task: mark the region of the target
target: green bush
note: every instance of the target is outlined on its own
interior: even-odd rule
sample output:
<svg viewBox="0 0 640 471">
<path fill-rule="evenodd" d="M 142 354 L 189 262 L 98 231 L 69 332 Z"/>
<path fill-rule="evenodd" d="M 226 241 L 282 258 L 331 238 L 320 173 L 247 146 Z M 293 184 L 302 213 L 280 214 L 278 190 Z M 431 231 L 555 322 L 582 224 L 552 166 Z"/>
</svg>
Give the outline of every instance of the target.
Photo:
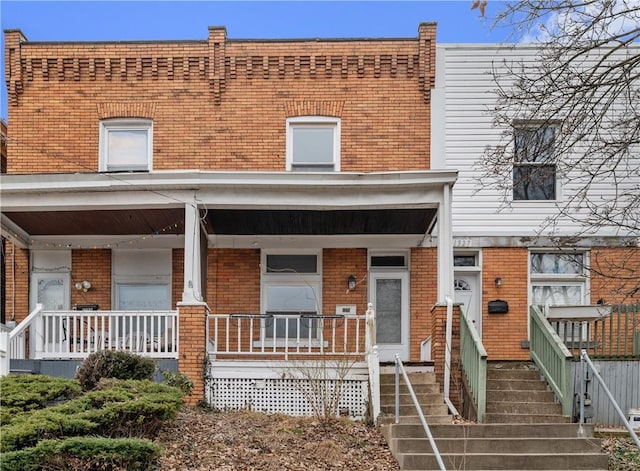
<svg viewBox="0 0 640 471">
<path fill-rule="evenodd" d="M 2 407 L 0 411 L 0 425 L 7 425 L 18 414 L 25 411 L 45 408 L 55 402 L 65 401 L 80 395 L 82 391 L 77 382 L 69 379 L 55 378 L 43 375 L 11 375 L 0 378 L 0 391 L 2 391 Z"/>
<path fill-rule="evenodd" d="M 175 387 L 179 389 L 186 395 L 190 395 L 192 391 L 194 383 L 187 376 L 182 373 L 178 372 L 167 371 L 163 371 L 162 374 L 165 382 L 168 386 Z"/>
<path fill-rule="evenodd" d="M 88 358 L 82 362 L 76 373 L 76 378 L 84 390 L 87 391 L 94 389 L 98 383 L 102 378 L 110 378 L 140 380 L 151 379 L 155 369 L 155 363 L 150 359 L 142 357 L 138 355 L 127 352 L 106 350 L 91 354 Z"/>
<path fill-rule="evenodd" d="M 161 451 L 160 447 L 147 440 L 137 439 L 115 439 L 95 437 L 76 437 L 63 440 L 43 440 L 34 447 L 2 454 L 0 458 L 0 468 L 5 471 L 68 470 L 142 470 L 151 468 L 152 464 L 160 455 Z"/>
<path fill-rule="evenodd" d="M 80 397 L 47 409 L 33 410 L 18 414 L 8 425 L 4 426 L 0 435 L 0 452 L 7 452 L 35 446 L 40 440 L 61 438 L 74 436 L 99 435 L 110 437 L 152 437 L 166 420 L 173 418 L 182 403 L 182 394 L 179 389 L 148 381 L 105 379 L 98 384 L 96 389 Z"/>
</svg>

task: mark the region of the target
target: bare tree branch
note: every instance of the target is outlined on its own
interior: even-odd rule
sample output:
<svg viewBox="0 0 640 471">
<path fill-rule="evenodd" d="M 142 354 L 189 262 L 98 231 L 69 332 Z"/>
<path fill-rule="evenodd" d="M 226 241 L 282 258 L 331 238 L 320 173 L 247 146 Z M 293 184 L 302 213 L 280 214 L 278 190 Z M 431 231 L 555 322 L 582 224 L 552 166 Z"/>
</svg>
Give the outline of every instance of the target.
<svg viewBox="0 0 640 471">
<path fill-rule="evenodd" d="M 550 238 L 561 248 L 576 237 L 605 235 L 622 237 L 632 254 L 619 260 L 605 260 L 611 265 L 604 270 L 604 258 L 589 267 L 594 273 L 622 280 L 628 295 L 640 293 L 640 277 L 637 252 L 640 239 L 640 0 L 521 0 L 506 3 L 493 20 L 496 27 L 510 27 L 517 41 L 537 44 L 535 56 L 519 60 L 505 59 L 494 63 L 493 72 L 498 99 L 493 114 L 494 124 L 504 130 L 501 142 L 487 147 L 481 166 L 480 183 L 495 185 L 501 192 L 503 205 L 508 206 L 513 202 L 515 166 L 514 124 L 522 122 L 541 130 L 551 125 L 556 129 L 552 151 L 543 153 L 554 156 L 541 163 L 554 166 L 562 191 L 553 198 L 556 211 L 550 214 L 538 230 L 539 236 Z M 567 238 L 567 227 L 572 227 L 572 239 Z"/>
</svg>

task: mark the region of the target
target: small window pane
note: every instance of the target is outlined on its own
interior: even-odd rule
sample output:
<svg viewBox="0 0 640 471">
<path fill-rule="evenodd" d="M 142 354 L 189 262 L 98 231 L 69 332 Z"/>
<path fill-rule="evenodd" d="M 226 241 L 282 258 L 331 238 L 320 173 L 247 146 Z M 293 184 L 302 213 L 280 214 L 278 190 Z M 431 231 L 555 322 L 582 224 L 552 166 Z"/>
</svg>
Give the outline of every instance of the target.
<svg viewBox="0 0 640 471">
<path fill-rule="evenodd" d="M 583 254 L 565 254 L 543 253 L 531 253 L 531 274 L 567 274 L 571 275 L 576 274 L 581 275 L 584 273 L 583 266 Z"/>
<path fill-rule="evenodd" d="M 148 130 L 108 130 L 108 167 L 114 167 L 141 166 L 146 167 L 148 163 L 148 151 L 147 147 L 148 143 Z"/>
<path fill-rule="evenodd" d="M 297 125 L 292 128 L 293 144 L 293 164 L 300 163 L 334 163 L 333 151 L 334 147 L 334 126 L 299 126 Z"/>
<path fill-rule="evenodd" d="M 317 307 L 319 303 L 316 292 L 312 286 L 304 285 L 272 285 L 267 287 L 267 312 L 273 313 L 280 312 L 317 312 Z"/>
<path fill-rule="evenodd" d="M 282 255 L 267 255 L 266 260 L 267 262 L 266 273 L 317 273 L 317 256 L 314 254 L 304 254 L 298 255 L 284 254 Z"/>
<path fill-rule="evenodd" d="M 406 267 L 405 256 L 401 255 L 395 255 L 393 256 L 371 256 L 371 262 L 370 260 L 371 267 Z"/>
<path fill-rule="evenodd" d="M 532 286 L 532 303 L 538 305 L 583 305 L 583 300 L 582 285 L 540 285 L 538 286 Z"/>
<path fill-rule="evenodd" d="M 556 188 L 555 171 L 555 165 L 516 165 L 513 169 L 513 194 L 514 200 L 555 200 L 556 196 L 555 192 Z"/>
<path fill-rule="evenodd" d="M 454 256 L 454 266 L 461 267 L 475 267 L 476 265 L 476 257 L 473 255 L 464 255 L 460 256 Z"/>
<path fill-rule="evenodd" d="M 165 284 L 117 284 L 118 310 L 123 310 L 127 311 L 136 310 L 170 310 L 170 295 L 169 286 Z"/>
<path fill-rule="evenodd" d="M 546 163 L 553 162 L 553 158 L 555 131 L 553 127 L 546 126 L 538 128 L 517 128 L 515 131 L 515 148 L 516 162 L 521 163 L 525 162 L 534 163 Z"/>
</svg>

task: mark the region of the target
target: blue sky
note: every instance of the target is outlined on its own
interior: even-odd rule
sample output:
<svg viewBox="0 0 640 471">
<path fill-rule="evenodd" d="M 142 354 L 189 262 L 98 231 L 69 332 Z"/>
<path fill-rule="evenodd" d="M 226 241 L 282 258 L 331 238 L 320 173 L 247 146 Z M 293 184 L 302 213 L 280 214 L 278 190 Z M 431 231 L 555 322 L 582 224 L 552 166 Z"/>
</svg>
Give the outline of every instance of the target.
<svg viewBox="0 0 640 471">
<path fill-rule="evenodd" d="M 0 0 L 0 16 L 2 29 L 21 29 L 29 41 L 68 41 L 206 39 L 208 26 L 226 26 L 228 39 L 253 38 L 365 37 L 416 37 L 419 22 L 434 21 L 438 23 L 437 38 L 438 42 L 494 42 L 508 40 L 508 31 L 491 30 L 489 20 L 480 17 L 478 10 L 470 10 L 472 0 L 443 1 L 243 1 L 51 1 Z M 7 98 L 4 77 L 4 35 L 1 43 L 0 64 L 3 73 L 1 117 L 7 120 Z M 491 0 L 487 9 L 488 18 L 501 2 Z"/>
</svg>

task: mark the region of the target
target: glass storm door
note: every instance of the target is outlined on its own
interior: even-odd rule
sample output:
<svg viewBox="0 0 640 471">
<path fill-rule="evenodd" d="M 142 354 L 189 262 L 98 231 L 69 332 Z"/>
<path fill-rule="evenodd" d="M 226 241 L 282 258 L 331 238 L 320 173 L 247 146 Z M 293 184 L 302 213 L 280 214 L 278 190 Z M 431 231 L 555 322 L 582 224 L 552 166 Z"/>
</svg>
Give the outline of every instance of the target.
<svg viewBox="0 0 640 471">
<path fill-rule="evenodd" d="M 370 292 L 376 316 L 376 337 L 381 361 L 394 361 L 395 353 L 399 354 L 401 359 L 405 361 L 409 359 L 409 306 L 408 273 L 381 273 L 373 272 L 370 277 Z"/>
<path fill-rule="evenodd" d="M 69 285 L 69 274 L 51 273 L 47 274 L 33 274 L 33 283 L 35 288 L 32 292 L 32 305 L 31 310 L 35 309 L 36 303 L 42 303 L 44 311 L 53 311 L 68 310 L 70 294 Z"/>
</svg>

